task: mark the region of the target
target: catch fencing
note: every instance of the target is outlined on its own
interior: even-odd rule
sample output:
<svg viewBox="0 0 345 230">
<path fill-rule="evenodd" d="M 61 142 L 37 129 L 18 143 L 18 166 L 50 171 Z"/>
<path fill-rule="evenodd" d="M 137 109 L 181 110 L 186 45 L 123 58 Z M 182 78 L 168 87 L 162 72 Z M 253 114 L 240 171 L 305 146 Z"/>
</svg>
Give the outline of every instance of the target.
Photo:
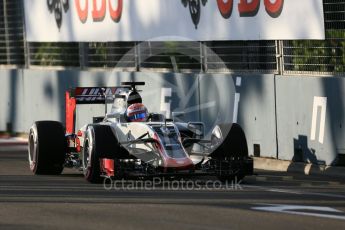
<svg viewBox="0 0 345 230">
<path fill-rule="evenodd" d="M 0 68 L 29 68 L 64 69 L 68 68 L 79 69 L 109 69 L 133 71 L 180 72 L 214 73 L 249 72 L 270 73 L 284 75 L 300 74 L 305 75 L 337 75 L 345 73 L 345 0 L 324 0 L 324 13 L 326 33 L 326 40 L 283 40 L 239 41 L 184 42 L 150 42 L 146 41 L 128 42 L 73 42 L 63 43 L 27 42 L 25 38 L 23 0 L 0 0 Z"/>
</svg>

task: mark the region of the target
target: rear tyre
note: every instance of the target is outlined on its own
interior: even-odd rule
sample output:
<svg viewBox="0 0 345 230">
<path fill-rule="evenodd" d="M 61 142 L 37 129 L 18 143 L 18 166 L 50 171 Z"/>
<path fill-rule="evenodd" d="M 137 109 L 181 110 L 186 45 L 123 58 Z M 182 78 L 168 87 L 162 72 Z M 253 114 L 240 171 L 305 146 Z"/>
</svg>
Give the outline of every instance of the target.
<svg viewBox="0 0 345 230">
<path fill-rule="evenodd" d="M 60 122 L 54 121 L 39 121 L 34 123 L 30 129 L 29 136 L 28 157 L 29 159 L 30 169 L 34 174 L 49 175 L 56 175 L 61 174 L 65 160 L 66 150 L 67 145 L 65 140 L 65 130 L 63 126 Z"/>
</svg>

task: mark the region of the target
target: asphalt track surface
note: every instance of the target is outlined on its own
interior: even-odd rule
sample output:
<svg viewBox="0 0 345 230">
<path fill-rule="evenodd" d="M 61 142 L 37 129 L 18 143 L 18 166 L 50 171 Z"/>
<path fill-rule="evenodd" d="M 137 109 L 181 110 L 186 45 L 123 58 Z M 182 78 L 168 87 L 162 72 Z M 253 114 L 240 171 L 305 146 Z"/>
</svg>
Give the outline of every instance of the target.
<svg viewBox="0 0 345 230">
<path fill-rule="evenodd" d="M 25 146 L 0 146 L 0 229 L 176 229 L 328 229 L 344 229 L 345 223 L 345 180 L 340 178 L 321 177 L 263 171 L 259 171 L 257 176 L 248 177 L 238 185 L 230 185 L 208 186 L 208 180 L 217 180 L 213 178 L 194 178 L 190 184 L 198 182 L 199 188 L 169 186 L 161 183 L 150 187 L 145 190 L 143 186 L 135 187 L 130 181 L 116 187 L 113 183 L 110 190 L 106 190 L 103 184 L 90 184 L 85 181 L 81 173 L 74 170 L 65 170 L 61 176 L 35 176 L 29 171 Z"/>
</svg>

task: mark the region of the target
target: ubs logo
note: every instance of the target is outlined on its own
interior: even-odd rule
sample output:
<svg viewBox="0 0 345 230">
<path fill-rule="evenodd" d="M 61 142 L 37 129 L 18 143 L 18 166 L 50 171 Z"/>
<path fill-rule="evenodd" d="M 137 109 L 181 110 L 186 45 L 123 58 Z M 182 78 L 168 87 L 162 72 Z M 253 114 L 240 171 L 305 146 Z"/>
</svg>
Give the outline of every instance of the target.
<svg viewBox="0 0 345 230">
<path fill-rule="evenodd" d="M 281 15 L 284 5 L 284 0 L 238 0 L 237 6 L 240 17 L 255 17 L 258 13 L 262 2 L 263 1 L 266 12 L 270 17 L 275 18 L 279 17 Z M 201 5 L 205 7 L 208 1 L 209 0 L 181 0 L 184 7 L 188 7 L 191 15 L 191 17 L 196 29 L 197 29 L 200 21 L 201 13 Z M 219 12 L 224 19 L 228 19 L 231 17 L 233 9 L 235 6 L 234 0 L 217 0 L 216 2 Z"/>
<path fill-rule="evenodd" d="M 201 3 L 204 7 L 206 5 L 207 1 L 208 0 L 181 0 L 184 7 L 188 7 L 191 15 L 191 17 L 196 29 L 199 23 L 201 14 Z"/>
<path fill-rule="evenodd" d="M 69 9 L 69 0 L 47 0 L 47 4 L 49 11 L 49 12 L 54 14 L 57 26 L 60 30 L 62 22 L 63 11 L 66 13 Z"/>
</svg>

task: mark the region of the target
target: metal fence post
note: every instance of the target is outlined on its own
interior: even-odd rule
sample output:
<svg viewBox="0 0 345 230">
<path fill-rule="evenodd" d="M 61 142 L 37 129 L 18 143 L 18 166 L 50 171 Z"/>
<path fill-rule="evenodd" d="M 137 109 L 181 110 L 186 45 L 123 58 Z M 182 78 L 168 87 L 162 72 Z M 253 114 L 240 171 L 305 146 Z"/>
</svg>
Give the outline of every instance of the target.
<svg viewBox="0 0 345 230">
<path fill-rule="evenodd" d="M 25 16 L 24 1 L 25 0 L 21 1 L 20 0 L 22 14 L 23 16 L 22 20 L 23 28 L 23 38 L 24 56 L 24 66 L 25 68 L 29 68 L 30 66 L 30 49 L 28 41 L 27 43 L 26 34 L 26 24 L 24 14 Z"/>
<path fill-rule="evenodd" d="M 276 59 L 277 67 L 277 71 L 279 75 L 283 75 L 284 73 L 284 64 L 283 47 L 283 42 L 281 40 L 277 40 L 275 41 L 276 47 Z"/>
<path fill-rule="evenodd" d="M 134 48 L 135 55 L 134 53 L 135 57 L 135 68 L 137 72 L 140 72 L 140 68 L 141 58 L 140 54 L 141 56 L 140 49 L 140 42 L 135 42 L 135 50 Z"/>
<path fill-rule="evenodd" d="M 87 42 L 79 42 L 79 60 L 80 68 L 83 69 L 87 68 L 88 66 L 88 49 L 89 43 Z"/>
<path fill-rule="evenodd" d="M 6 52 L 6 61 L 8 65 L 11 64 L 10 55 L 10 49 L 9 38 L 8 23 L 7 6 L 7 0 L 3 0 L 3 5 L 4 21 L 4 26 L 5 32 L 4 30 L 5 36 Z"/>
<path fill-rule="evenodd" d="M 205 42 L 200 42 L 200 58 L 201 68 L 201 72 L 207 73 L 206 72 L 208 71 L 207 64 L 207 43 Z"/>
</svg>

